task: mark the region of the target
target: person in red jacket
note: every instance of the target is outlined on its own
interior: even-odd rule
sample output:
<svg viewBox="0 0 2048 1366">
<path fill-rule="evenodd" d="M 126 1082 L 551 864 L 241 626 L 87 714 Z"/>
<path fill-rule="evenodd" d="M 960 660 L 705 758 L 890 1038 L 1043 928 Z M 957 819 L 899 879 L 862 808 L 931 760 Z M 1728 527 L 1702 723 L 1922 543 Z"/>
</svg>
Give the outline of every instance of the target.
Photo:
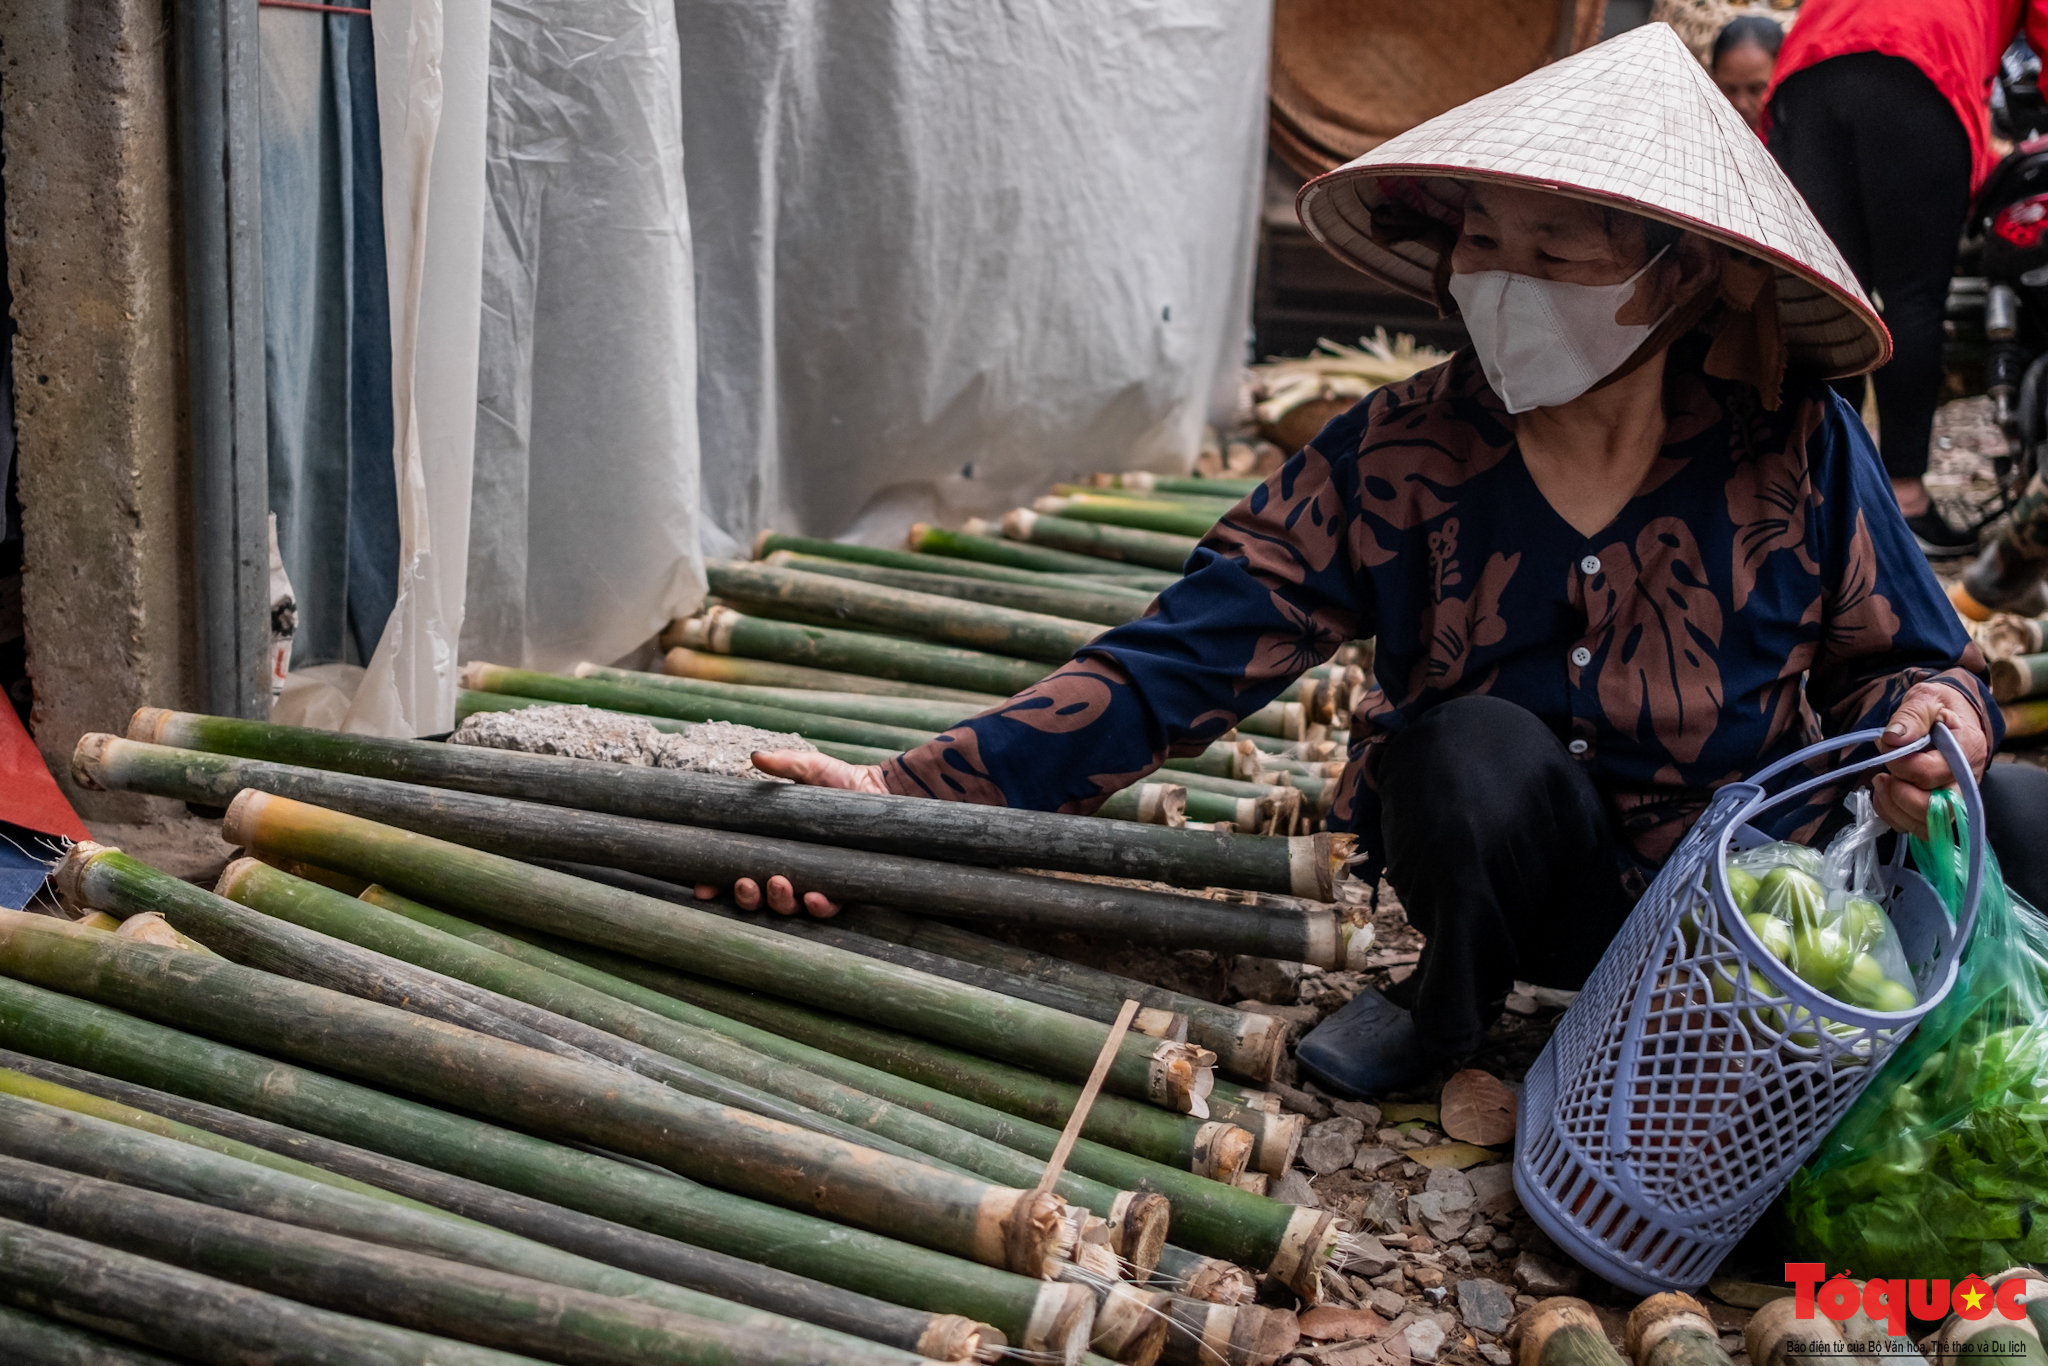
<svg viewBox="0 0 2048 1366">
<path fill-rule="evenodd" d="M 1948 284 L 1972 195 L 1997 162 L 1990 143 L 1989 90 L 2002 52 L 2022 29 L 2034 49 L 2048 54 L 2048 0 L 1807 0 L 1781 49 L 1766 105 L 1769 146 L 1866 289 L 1878 300 L 1895 346 L 1894 358 L 1874 375 L 1881 452 L 1899 507 L 1929 557 L 1957 557 L 1975 550 L 1974 536 L 1949 526 L 1930 501 L 1924 483 L 1934 413 L 1942 385 L 1942 325 Z M 1838 385 L 1850 403 L 1861 405 L 1861 378 Z"/>
</svg>

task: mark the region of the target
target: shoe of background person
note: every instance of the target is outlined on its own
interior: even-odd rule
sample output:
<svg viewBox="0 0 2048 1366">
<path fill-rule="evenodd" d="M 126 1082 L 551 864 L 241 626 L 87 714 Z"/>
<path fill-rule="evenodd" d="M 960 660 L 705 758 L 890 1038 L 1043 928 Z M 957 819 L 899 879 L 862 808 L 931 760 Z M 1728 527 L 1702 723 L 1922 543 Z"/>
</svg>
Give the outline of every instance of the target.
<svg viewBox="0 0 2048 1366">
<path fill-rule="evenodd" d="M 1325 1087 L 1350 1097 L 1370 1097 L 1406 1088 L 1432 1070 L 1432 1062 L 1423 1054 L 1411 1013 L 1368 986 L 1357 997 L 1308 1033 L 1297 1047 L 1296 1056 L 1303 1070 Z"/>
<path fill-rule="evenodd" d="M 1960 530 L 1949 525 L 1937 508 L 1931 505 L 1922 513 L 1904 519 L 1925 556 L 1930 559 L 1945 559 L 1958 558 L 1974 554 L 1979 546 L 1975 531 Z"/>
</svg>

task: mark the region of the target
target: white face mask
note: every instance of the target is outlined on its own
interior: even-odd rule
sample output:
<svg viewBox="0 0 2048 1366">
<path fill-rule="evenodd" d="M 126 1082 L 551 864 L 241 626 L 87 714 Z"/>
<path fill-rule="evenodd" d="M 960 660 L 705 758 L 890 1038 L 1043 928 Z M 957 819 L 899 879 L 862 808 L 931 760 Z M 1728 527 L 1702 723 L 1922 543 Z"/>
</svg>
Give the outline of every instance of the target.
<svg viewBox="0 0 2048 1366">
<path fill-rule="evenodd" d="M 1448 289 L 1457 302 L 1488 381 L 1511 414 L 1562 404 L 1582 395 L 1624 363 L 1671 313 L 1647 325 L 1620 324 L 1614 318 L 1633 295 L 1642 276 L 1665 254 L 1661 251 L 1637 273 L 1619 284 L 1600 286 L 1550 281 L 1504 271 L 1451 275 Z"/>
</svg>

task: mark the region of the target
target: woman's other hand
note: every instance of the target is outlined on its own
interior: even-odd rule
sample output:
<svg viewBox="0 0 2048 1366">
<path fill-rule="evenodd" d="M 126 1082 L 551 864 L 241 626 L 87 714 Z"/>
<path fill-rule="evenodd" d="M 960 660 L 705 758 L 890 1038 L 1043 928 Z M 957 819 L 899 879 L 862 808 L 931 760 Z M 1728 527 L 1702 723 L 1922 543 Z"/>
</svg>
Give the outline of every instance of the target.
<svg viewBox="0 0 2048 1366">
<path fill-rule="evenodd" d="M 1955 688 L 1928 681 L 1910 689 L 1878 742 L 1881 750 L 1895 749 L 1922 738 L 1937 721 L 1949 727 L 1975 775 L 1981 776 L 1989 759 L 1989 741 L 1976 712 Z M 1925 836 L 1931 793 L 1954 784 L 1954 778 L 1940 750 L 1930 747 L 1891 764 L 1872 780 L 1873 804 L 1878 815 L 1895 830 Z"/>
<path fill-rule="evenodd" d="M 752 759 L 757 770 L 800 784 L 887 795 L 880 766 L 849 764 L 815 751 L 780 750 L 754 753 Z M 742 910 L 755 911 L 765 902 L 769 909 L 784 915 L 792 914 L 800 907 L 816 918 L 830 917 L 842 909 L 839 903 L 814 890 L 799 893 L 786 876 L 778 874 L 767 877 L 765 890 L 755 879 L 742 878 L 733 885 L 733 899 Z M 699 883 L 694 890 L 699 899 L 712 899 L 720 893 L 716 885 Z"/>
</svg>

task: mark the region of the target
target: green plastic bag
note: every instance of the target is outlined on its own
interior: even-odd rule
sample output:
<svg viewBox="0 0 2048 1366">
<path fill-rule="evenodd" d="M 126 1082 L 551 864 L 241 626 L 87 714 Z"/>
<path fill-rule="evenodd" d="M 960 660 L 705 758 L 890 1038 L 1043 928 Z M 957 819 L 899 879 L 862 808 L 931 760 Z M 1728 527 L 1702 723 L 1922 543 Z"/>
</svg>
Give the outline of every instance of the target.
<svg viewBox="0 0 2048 1366">
<path fill-rule="evenodd" d="M 1791 1246 L 1806 1258 L 1853 1269 L 1858 1277 L 1955 1278 L 1972 1272 L 1988 1276 L 2016 1264 L 2048 1265 L 2048 921 L 2008 891 L 1988 851 L 1976 923 L 1953 989 L 1891 1059 L 1791 1183 L 1780 1204 Z M 1912 859 L 1954 916 L 1960 908 L 1967 871 L 1964 814 L 1954 792 L 1936 793 L 1926 839 L 1911 840 Z"/>
</svg>

